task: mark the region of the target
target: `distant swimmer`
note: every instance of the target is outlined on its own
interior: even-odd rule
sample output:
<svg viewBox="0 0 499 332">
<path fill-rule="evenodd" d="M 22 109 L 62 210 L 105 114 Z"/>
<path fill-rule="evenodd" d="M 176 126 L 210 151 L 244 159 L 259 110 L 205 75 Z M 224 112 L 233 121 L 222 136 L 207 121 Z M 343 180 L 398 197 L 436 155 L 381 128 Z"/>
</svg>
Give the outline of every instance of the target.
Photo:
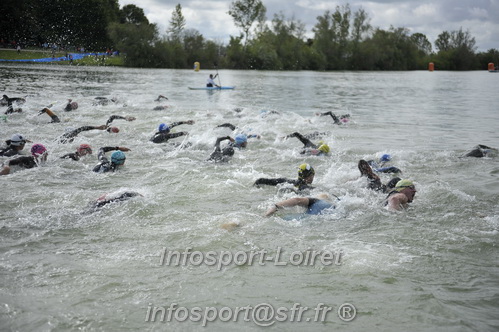
<svg viewBox="0 0 499 332">
<path fill-rule="evenodd" d="M 161 101 L 163 99 L 168 100 L 168 98 L 162 95 L 160 95 L 154 100 L 157 102 Z"/>
<path fill-rule="evenodd" d="M 0 156 L 10 157 L 19 154 L 21 150 L 23 150 L 25 146 L 26 142 L 31 142 L 23 137 L 21 134 L 15 134 L 13 135 L 12 135 L 11 139 L 5 141 L 6 145 L 7 146 L 0 150 Z"/>
<path fill-rule="evenodd" d="M 9 174 L 11 170 L 11 166 L 17 166 L 28 169 L 38 166 L 38 165 L 46 162 L 48 154 L 47 150 L 45 146 L 41 144 L 34 144 L 31 149 L 31 156 L 24 156 L 9 160 L 5 166 L 0 170 L 0 175 L 5 175 Z"/>
<path fill-rule="evenodd" d="M 192 119 L 187 121 L 183 121 L 175 122 L 169 125 L 162 123 L 158 126 L 158 130 L 150 140 L 154 143 L 162 143 L 166 142 L 170 139 L 175 138 L 189 134 L 186 132 L 170 133 L 171 128 L 184 124 L 186 124 L 191 125 L 195 123 Z"/>
<path fill-rule="evenodd" d="M 110 103 L 116 103 L 118 102 L 117 98 L 112 97 L 114 98 L 109 99 L 105 97 L 95 97 L 94 99 L 93 106 L 99 106 L 97 105 L 104 106 L 105 106 L 109 104 Z"/>
<path fill-rule="evenodd" d="M 233 146 L 239 148 L 246 148 L 248 139 L 253 138 L 261 139 L 260 138 L 262 137 L 260 135 L 254 134 L 247 134 L 243 131 L 235 136 L 235 142 L 232 142 Z M 217 128 L 221 128 L 223 127 L 228 128 L 234 131 L 238 128 L 237 127 L 230 123 L 223 123 L 225 124 L 218 125 Z"/>
<path fill-rule="evenodd" d="M 389 210 L 400 210 L 404 209 L 408 207 L 408 203 L 412 202 L 417 191 L 416 191 L 414 183 L 411 180 L 405 179 L 398 181 L 397 183 L 392 191 L 388 195 L 385 201 L 385 203 Z"/>
<path fill-rule="evenodd" d="M 116 127 L 112 127 L 108 128 L 105 124 L 100 126 L 86 126 L 80 127 L 76 129 L 70 130 L 64 134 L 59 138 L 59 142 L 64 143 L 71 143 L 78 134 L 84 131 L 97 130 L 106 130 L 109 132 L 117 132 L 109 129 L 114 128 Z"/>
<path fill-rule="evenodd" d="M 294 180 L 286 178 L 260 178 L 255 181 L 254 186 L 259 187 L 262 185 L 276 186 L 280 184 L 287 183 L 294 185 L 297 191 L 300 191 L 309 189 L 313 189 L 315 187 L 310 186 L 313 182 L 315 175 L 315 171 L 313 167 L 308 164 L 304 163 L 298 167 L 298 179 Z"/>
<path fill-rule="evenodd" d="M 71 159 L 75 161 L 78 161 L 82 157 L 89 154 L 92 154 L 92 149 L 90 145 L 86 144 L 80 144 L 75 152 L 71 153 L 69 153 L 60 157 L 62 159 Z"/>
<path fill-rule="evenodd" d="M 328 116 L 328 115 L 332 117 L 334 121 L 334 124 L 340 125 L 349 122 L 350 118 L 350 114 L 346 114 L 342 115 L 338 118 L 335 114 L 330 111 L 328 112 L 320 113 L 316 113 L 317 116 Z"/>
<path fill-rule="evenodd" d="M 206 87 L 220 87 L 220 86 L 216 84 L 214 80 L 218 75 L 217 73 L 214 77 L 213 74 L 210 74 L 208 80 L 207 78 L 207 82 Z"/>
<path fill-rule="evenodd" d="M 485 157 L 492 156 L 496 155 L 498 150 L 495 148 L 480 144 L 480 145 L 475 146 L 474 149 L 464 155 L 463 157 L 473 157 L 480 158 Z"/>
<path fill-rule="evenodd" d="M 387 162 L 391 161 L 391 155 L 387 154 L 383 154 L 378 161 L 371 160 L 367 161 L 374 171 L 380 173 L 401 173 L 400 169 L 394 166 L 385 166 Z"/>
<path fill-rule="evenodd" d="M 50 123 L 60 123 L 60 120 L 57 115 L 56 115 L 48 108 L 43 108 L 43 109 L 39 111 L 38 115 L 44 114 L 44 113 L 50 116 L 52 120 Z"/>
<path fill-rule="evenodd" d="M 18 97 L 9 98 L 7 95 L 3 95 L 2 101 L 6 103 L 8 107 L 5 113 L 3 114 L 10 114 L 16 112 L 20 113 L 23 110 L 20 108 L 14 108 L 14 106 L 20 105 L 25 103 L 26 100 L 24 98 Z"/>
<path fill-rule="evenodd" d="M 300 206 L 305 208 L 305 214 L 310 215 L 319 215 L 324 214 L 331 213 L 335 207 L 330 201 L 329 195 L 325 194 L 321 194 L 316 197 L 296 197 L 281 201 L 277 203 L 273 206 L 267 210 L 264 216 L 268 217 L 274 214 L 281 209 L 291 207 Z"/>
<path fill-rule="evenodd" d="M 93 171 L 99 173 L 103 173 L 112 171 L 116 171 L 120 166 L 124 165 L 126 158 L 125 152 L 130 151 L 130 149 L 123 147 L 115 146 L 117 147 L 102 147 L 99 149 L 98 156 L 99 164 L 94 167 Z M 111 161 L 109 161 L 104 153 L 115 150 L 111 155 Z"/>
<path fill-rule="evenodd" d="M 114 120 L 120 119 L 128 121 L 132 121 L 136 120 L 136 118 L 131 116 L 127 116 L 111 115 L 109 119 L 107 120 L 106 124 L 107 128 Z"/>
<path fill-rule="evenodd" d="M 91 208 L 95 210 L 112 203 L 116 203 L 125 201 L 130 199 L 131 198 L 140 196 L 143 197 L 141 194 L 133 191 L 126 191 L 124 192 L 116 195 L 105 194 L 100 197 L 95 201 L 91 203 Z"/>
<path fill-rule="evenodd" d="M 328 155 L 330 151 L 329 145 L 323 141 L 321 141 L 317 144 L 314 143 L 309 139 L 303 135 L 297 132 L 295 132 L 291 134 L 286 136 L 286 138 L 296 137 L 297 138 L 304 144 L 304 147 L 300 153 L 302 154 L 315 155 L 315 156 Z"/>
<path fill-rule="evenodd" d="M 397 177 L 389 181 L 386 185 L 382 183 L 380 177 L 374 173 L 371 167 L 367 161 L 361 159 L 358 163 L 358 168 L 362 176 L 368 177 L 368 188 L 373 190 L 378 191 L 386 192 L 393 188 L 398 181 L 401 179 Z"/>
<path fill-rule="evenodd" d="M 230 145 L 225 146 L 222 150 L 220 145 L 222 141 L 227 140 L 228 140 L 233 143 L 235 142 L 234 139 L 229 136 L 225 136 L 223 137 L 218 137 L 216 141 L 214 151 L 213 151 L 208 159 L 208 161 L 220 162 L 227 162 L 231 159 L 234 154 L 234 148 Z"/>
<path fill-rule="evenodd" d="M 73 101 L 71 100 L 73 99 L 68 99 L 68 103 L 66 105 L 64 109 L 64 111 L 68 112 L 74 110 L 78 109 L 78 103 Z"/>
</svg>

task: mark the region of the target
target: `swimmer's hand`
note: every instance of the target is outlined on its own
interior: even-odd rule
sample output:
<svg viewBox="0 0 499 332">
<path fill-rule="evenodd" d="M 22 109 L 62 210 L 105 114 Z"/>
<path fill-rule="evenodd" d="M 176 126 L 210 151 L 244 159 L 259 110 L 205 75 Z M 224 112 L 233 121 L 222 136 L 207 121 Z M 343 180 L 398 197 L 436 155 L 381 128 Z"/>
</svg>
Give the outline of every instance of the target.
<svg viewBox="0 0 499 332">
<path fill-rule="evenodd" d="M 134 117 L 128 116 L 124 118 L 126 119 L 124 120 L 129 121 L 133 121 L 137 119 Z"/>
</svg>

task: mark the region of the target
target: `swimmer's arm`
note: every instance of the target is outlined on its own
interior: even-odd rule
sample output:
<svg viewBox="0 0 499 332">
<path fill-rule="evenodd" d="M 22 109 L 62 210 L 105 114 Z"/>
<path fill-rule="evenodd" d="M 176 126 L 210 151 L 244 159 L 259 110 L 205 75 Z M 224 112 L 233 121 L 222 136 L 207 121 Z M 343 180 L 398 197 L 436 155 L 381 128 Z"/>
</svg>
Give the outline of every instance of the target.
<svg viewBox="0 0 499 332">
<path fill-rule="evenodd" d="M 131 117 L 129 116 L 125 117 L 117 115 L 113 115 L 107 120 L 106 125 L 107 126 L 115 120 L 118 119 L 122 119 L 128 121 L 134 121 L 135 119 L 135 117 Z"/>
<path fill-rule="evenodd" d="M 309 147 L 316 148 L 318 147 L 308 139 L 301 134 L 297 132 L 294 133 L 289 135 L 288 134 L 287 138 L 291 137 L 295 137 L 299 139 L 304 145 L 305 147 Z"/>
<path fill-rule="evenodd" d="M 217 126 L 218 127 L 225 127 L 229 128 L 233 131 L 237 128 L 233 125 L 229 123 L 225 123 Z"/>
<path fill-rule="evenodd" d="M 254 186 L 260 187 L 258 186 L 263 185 L 268 185 L 275 186 L 282 183 L 293 183 L 293 185 L 295 181 L 294 180 L 290 180 L 286 178 L 260 178 L 255 181 Z"/>
<path fill-rule="evenodd" d="M 285 207 L 302 206 L 307 207 L 309 203 L 309 198 L 303 197 L 296 197 L 290 199 L 279 202 L 275 204 L 270 208 L 267 211 L 264 216 L 269 216 L 273 214 L 279 209 Z"/>
<path fill-rule="evenodd" d="M 170 128 L 172 128 L 179 125 L 186 124 L 191 125 L 195 123 L 193 120 L 189 120 L 187 121 L 181 121 L 175 122 L 170 125 Z"/>
</svg>

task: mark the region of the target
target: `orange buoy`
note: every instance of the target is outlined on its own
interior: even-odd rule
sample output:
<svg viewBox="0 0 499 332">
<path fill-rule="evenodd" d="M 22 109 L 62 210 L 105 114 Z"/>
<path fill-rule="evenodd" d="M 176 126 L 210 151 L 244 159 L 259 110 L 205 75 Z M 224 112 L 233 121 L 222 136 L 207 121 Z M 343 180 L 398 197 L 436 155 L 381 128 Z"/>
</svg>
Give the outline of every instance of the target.
<svg viewBox="0 0 499 332">
<path fill-rule="evenodd" d="M 488 70 L 491 71 L 495 70 L 495 68 L 494 63 L 488 63 Z"/>
<path fill-rule="evenodd" d="M 434 72 L 434 63 L 432 62 L 430 62 L 428 66 L 428 70 L 432 72 L 433 70 Z"/>
</svg>

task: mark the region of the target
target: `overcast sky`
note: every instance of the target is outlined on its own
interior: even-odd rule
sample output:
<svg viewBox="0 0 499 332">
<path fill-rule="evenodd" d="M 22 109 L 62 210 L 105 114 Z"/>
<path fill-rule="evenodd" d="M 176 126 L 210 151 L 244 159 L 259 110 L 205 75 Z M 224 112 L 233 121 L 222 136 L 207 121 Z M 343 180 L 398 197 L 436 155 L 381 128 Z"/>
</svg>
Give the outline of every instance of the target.
<svg viewBox="0 0 499 332">
<path fill-rule="evenodd" d="M 484 52 L 492 48 L 499 49 L 499 0 L 409 0 L 331 1 L 309 0 L 261 0 L 267 10 L 267 18 L 270 22 L 276 13 L 282 12 L 286 19 L 294 18 L 305 24 L 307 36 L 312 37 L 312 28 L 316 24 L 318 16 L 323 16 L 326 10 L 333 12 L 338 5 L 349 4 L 353 13 L 361 7 L 368 13 L 371 25 L 385 30 L 389 29 L 391 25 L 397 28 L 403 27 L 408 28 L 411 34 L 418 32 L 424 34 L 433 45 L 439 34 L 444 31 L 455 31 L 461 28 L 465 31 L 469 31 L 476 41 L 477 51 Z M 143 9 L 146 16 L 150 22 L 158 25 L 161 34 L 165 34 L 176 5 L 180 3 L 182 7 L 182 12 L 186 20 L 186 29 L 194 29 L 199 31 L 205 38 L 227 43 L 230 35 L 237 36 L 241 33 L 234 25 L 232 17 L 227 14 L 232 0 L 119 0 L 120 7 L 129 4 L 134 4 Z"/>
</svg>

